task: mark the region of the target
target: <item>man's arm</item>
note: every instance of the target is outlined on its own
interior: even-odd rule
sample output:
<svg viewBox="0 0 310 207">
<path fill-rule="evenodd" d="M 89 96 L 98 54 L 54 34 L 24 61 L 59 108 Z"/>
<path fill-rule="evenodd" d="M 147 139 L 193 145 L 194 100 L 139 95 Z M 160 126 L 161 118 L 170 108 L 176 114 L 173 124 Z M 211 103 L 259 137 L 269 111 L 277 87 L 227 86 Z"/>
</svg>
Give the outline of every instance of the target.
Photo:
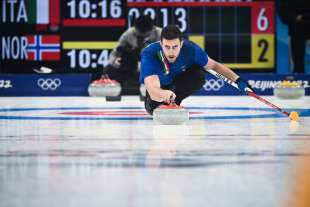
<svg viewBox="0 0 310 207">
<path fill-rule="evenodd" d="M 129 28 L 121 35 L 116 46 L 112 51 L 110 54 L 109 59 L 109 64 L 113 66 L 114 67 L 118 68 L 120 67 L 121 59 L 121 55 L 120 51 L 117 51 L 121 48 L 123 48 L 129 45 L 130 40 L 132 37 L 132 30 L 133 29 Z"/>
<path fill-rule="evenodd" d="M 144 82 L 146 89 L 148 92 L 150 96 L 153 101 L 170 103 L 171 99 L 174 100 L 176 96 L 171 90 L 165 90 L 160 88 L 160 81 L 157 75 L 150 75 L 152 76 L 147 76 L 144 80 Z"/>
<path fill-rule="evenodd" d="M 218 73 L 223 75 L 229 79 L 235 82 L 239 77 L 237 74 L 230 69 L 224 65 L 216 61 L 209 57 L 208 58 L 208 62 L 206 66 L 204 67 L 206 71 L 211 69 L 217 72 Z"/>
<path fill-rule="evenodd" d="M 204 67 L 206 71 L 211 70 L 213 70 L 218 73 L 224 76 L 237 84 L 239 89 L 240 89 L 243 94 L 247 94 L 247 92 L 248 90 L 253 91 L 252 87 L 249 84 L 246 80 L 244 80 L 241 78 L 234 72 L 230 69 L 224 65 L 208 57 L 208 62 L 206 66 L 204 66 Z"/>
</svg>

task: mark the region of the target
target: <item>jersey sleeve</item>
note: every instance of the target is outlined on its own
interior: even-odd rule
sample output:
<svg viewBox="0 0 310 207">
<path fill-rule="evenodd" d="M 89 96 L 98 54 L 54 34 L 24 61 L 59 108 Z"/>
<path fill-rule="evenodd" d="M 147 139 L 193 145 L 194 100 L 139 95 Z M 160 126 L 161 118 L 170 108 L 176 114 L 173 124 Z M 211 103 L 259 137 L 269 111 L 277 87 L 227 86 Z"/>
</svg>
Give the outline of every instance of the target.
<svg viewBox="0 0 310 207">
<path fill-rule="evenodd" d="M 201 48 L 197 45 L 194 46 L 195 50 L 195 65 L 202 67 L 206 65 L 208 62 L 208 56 L 206 52 Z"/>
<path fill-rule="evenodd" d="M 152 55 L 153 54 L 148 53 L 147 49 L 148 48 L 144 49 L 141 55 L 141 59 L 140 74 L 139 81 L 140 83 L 144 83 L 144 79 L 148 76 L 153 75 L 157 75 L 159 70 L 161 66 L 157 60 L 156 61 L 156 56 Z"/>
</svg>

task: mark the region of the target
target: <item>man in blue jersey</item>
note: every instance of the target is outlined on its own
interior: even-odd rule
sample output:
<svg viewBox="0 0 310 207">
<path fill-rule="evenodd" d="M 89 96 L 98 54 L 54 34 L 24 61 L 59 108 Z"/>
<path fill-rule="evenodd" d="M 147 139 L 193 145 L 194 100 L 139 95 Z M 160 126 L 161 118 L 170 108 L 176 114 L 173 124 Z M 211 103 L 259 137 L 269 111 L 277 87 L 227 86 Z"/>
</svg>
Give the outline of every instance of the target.
<svg viewBox="0 0 310 207">
<path fill-rule="evenodd" d="M 141 55 L 141 61 L 140 82 L 144 83 L 147 91 L 145 101 L 145 107 L 148 113 L 152 114 L 154 109 L 160 105 L 165 103 L 169 103 L 173 100 L 178 106 L 182 101 L 184 99 L 192 94 L 203 86 L 205 82 L 205 72 L 210 69 L 211 69 L 223 75 L 229 79 L 237 83 L 240 90 L 246 93 L 246 88 L 251 88 L 247 82 L 243 80 L 235 73 L 233 71 L 222 64 L 217 62 L 209 57 L 206 52 L 197 45 L 195 43 L 182 39 L 182 35 L 179 29 L 176 25 L 169 25 L 162 29 L 160 41 L 151 44 L 144 49 Z"/>
</svg>

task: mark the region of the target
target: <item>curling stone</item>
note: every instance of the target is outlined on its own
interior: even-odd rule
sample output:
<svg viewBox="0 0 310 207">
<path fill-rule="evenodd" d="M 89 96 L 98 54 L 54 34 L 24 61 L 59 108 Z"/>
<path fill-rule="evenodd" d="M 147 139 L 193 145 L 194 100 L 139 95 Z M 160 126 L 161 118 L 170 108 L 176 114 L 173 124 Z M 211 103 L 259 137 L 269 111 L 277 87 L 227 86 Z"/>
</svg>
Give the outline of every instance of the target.
<svg viewBox="0 0 310 207">
<path fill-rule="evenodd" d="M 109 79 L 99 79 L 101 80 L 97 80 L 90 84 L 88 88 L 88 92 L 90 96 L 99 97 L 106 97 L 106 100 L 109 101 L 118 101 L 122 98 L 120 97 L 121 89 L 121 85 L 117 81 Z"/>
<path fill-rule="evenodd" d="M 160 124 L 167 125 L 179 125 L 184 123 L 189 120 L 189 112 L 183 107 L 175 104 L 172 104 L 168 105 L 162 105 L 155 109 L 153 113 L 153 120 L 158 123 Z"/>
<path fill-rule="evenodd" d="M 292 82 L 285 80 L 275 86 L 274 91 L 274 95 L 279 98 L 282 99 L 297 99 L 302 97 L 305 96 L 305 88 L 296 82 Z"/>
</svg>

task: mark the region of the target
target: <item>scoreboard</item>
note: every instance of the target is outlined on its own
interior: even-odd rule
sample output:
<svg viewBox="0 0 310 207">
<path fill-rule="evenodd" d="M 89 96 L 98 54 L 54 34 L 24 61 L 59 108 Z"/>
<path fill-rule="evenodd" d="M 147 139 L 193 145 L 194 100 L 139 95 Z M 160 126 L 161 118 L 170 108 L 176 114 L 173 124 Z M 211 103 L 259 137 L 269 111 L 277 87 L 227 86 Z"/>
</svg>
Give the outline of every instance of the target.
<svg viewBox="0 0 310 207">
<path fill-rule="evenodd" d="M 142 14 L 147 14 L 154 18 L 157 25 L 162 26 L 169 24 L 177 24 L 186 37 L 195 42 L 207 51 L 208 54 L 215 59 L 233 68 L 240 69 L 272 69 L 275 65 L 275 42 L 274 38 L 275 34 L 274 23 L 275 14 L 274 7 L 274 1 L 243 2 L 237 1 L 234 4 L 232 1 L 206 2 L 160 2 L 128 3 L 128 9 L 129 25 L 131 25 L 130 18 L 137 17 Z"/>
<path fill-rule="evenodd" d="M 1 40 L 0 73 L 31 73 L 42 66 L 50 67 L 59 73 L 93 73 L 101 71 L 103 67 L 107 65 L 110 52 L 116 46 L 118 38 L 128 27 L 132 26 L 132 20 L 143 14 L 151 15 L 157 26 L 165 26 L 169 24 L 177 24 L 185 37 L 195 42 L 203 48 L 210 57 L 235 69 L 255 71 L 275 71 L 275 6 L 273 0 L 160 0 L 145 0 L 20 0 L 16 1 L 2 0 L 0 7 Z"/>
</svg>

